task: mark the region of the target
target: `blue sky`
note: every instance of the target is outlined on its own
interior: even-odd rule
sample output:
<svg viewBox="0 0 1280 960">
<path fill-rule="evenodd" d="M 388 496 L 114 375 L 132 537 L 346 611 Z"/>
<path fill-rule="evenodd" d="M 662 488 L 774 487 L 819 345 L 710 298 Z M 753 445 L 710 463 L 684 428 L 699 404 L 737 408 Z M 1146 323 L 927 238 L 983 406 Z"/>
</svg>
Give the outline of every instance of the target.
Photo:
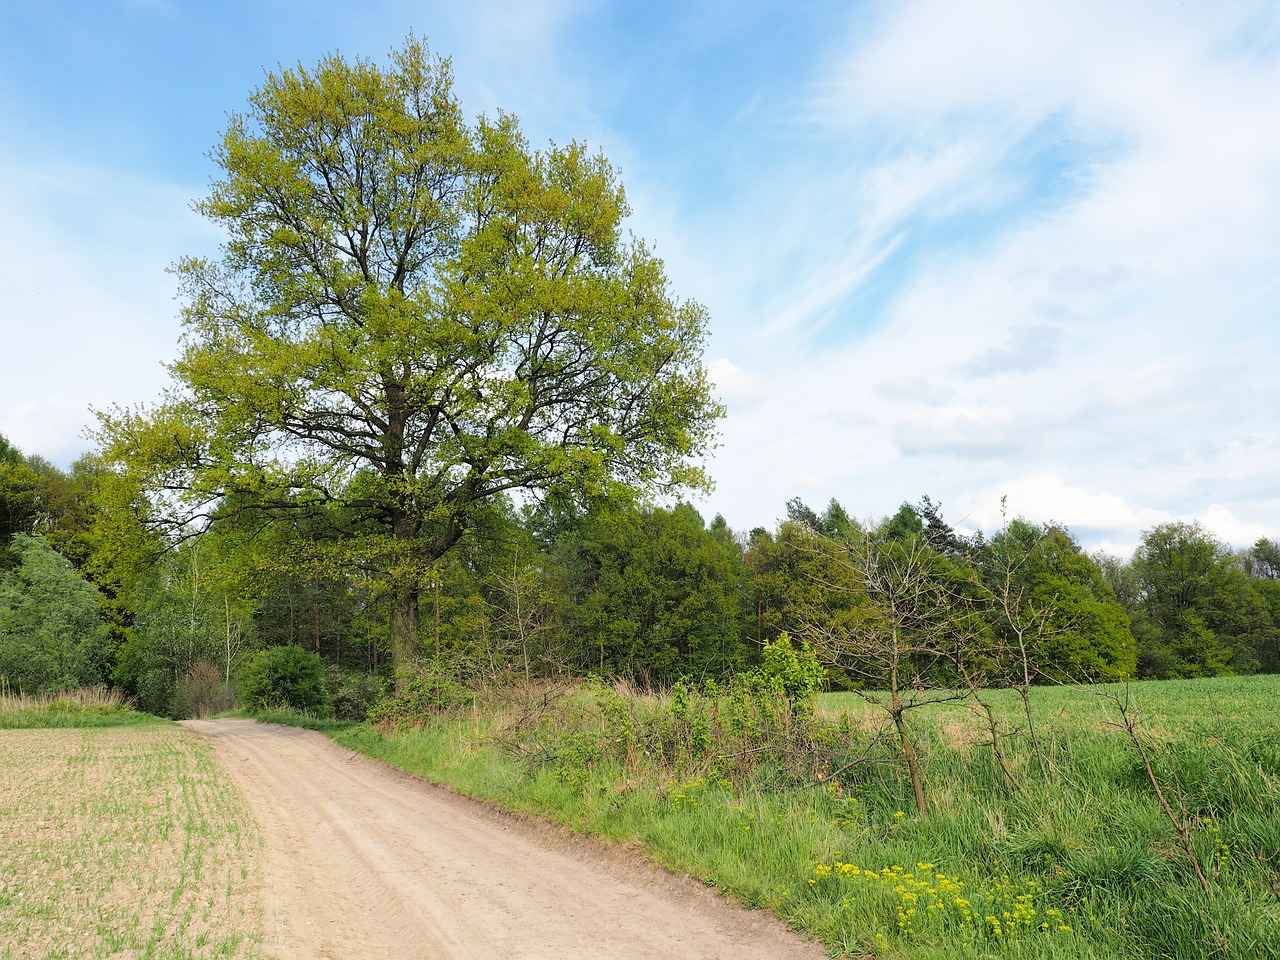
<svg viewBox="0 0 1280 960">
<path fill-rule="evenodd" d="M 1004 494 L 1014 514 L 1066 523 L 1086 545 L 1126 555 L 1146 528 L 1173 518 L 1197 520 L 1238 546 L 1280 531 L 1280 3 L 1205 4 L 899 0 L 895 2 L 470 3 L 298 0 L 71 0 L 0 7 L 0 324 L 6 356 L 0 381 L 0 434 L 64 466 L 88 448 L 89 408 L 157 400 L 180 332 L 168 265 L 185 255 L 215 252 L 219 236 L 189 210 L 215 173 L 206 156 L 227 120 L 275 65 L 312 64 L 329 51 L 380 59 L 412 29 L 453 60 L 457 91 L 468 113 L 514 112 L 533 142 L 586 140 L 620 168 L 634 212 L 630 227 L 663 255 L 676 293 L 705 303 L 713 320 L 707 362 L 729 412 L 710 468 L 718 489 L 699 506 L 739 529 L 773 525 L 793 495 L 820 509 L 834 495 L 855 515 L 874 518 L 928 493 L 954 523 L 992 529 Z"/>
</svg>

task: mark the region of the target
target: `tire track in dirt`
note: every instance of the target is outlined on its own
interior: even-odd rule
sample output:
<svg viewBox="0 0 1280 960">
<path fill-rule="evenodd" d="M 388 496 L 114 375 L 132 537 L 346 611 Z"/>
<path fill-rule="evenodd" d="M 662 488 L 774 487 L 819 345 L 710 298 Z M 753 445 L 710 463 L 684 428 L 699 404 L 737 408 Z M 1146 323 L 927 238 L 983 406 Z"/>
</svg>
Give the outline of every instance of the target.
<svg viewBox="0 0 1280 960">
<path fill-rule="evenodd" d="M 236 719 L 188 722 L 188 727 L 209 737 L 258 819 L 268 857 L 264 891 L 269 956 L 282 960 L 517 958 L 521 960 L 714 960 L 773 960 L 824 957 L 823 950 L 796 937 L 771 918 L 734 907 L 709 890 L 583 841 L 567 841 L 556 831 L 525 822 L 351 752 L 310 731 Z"/>
</svg>

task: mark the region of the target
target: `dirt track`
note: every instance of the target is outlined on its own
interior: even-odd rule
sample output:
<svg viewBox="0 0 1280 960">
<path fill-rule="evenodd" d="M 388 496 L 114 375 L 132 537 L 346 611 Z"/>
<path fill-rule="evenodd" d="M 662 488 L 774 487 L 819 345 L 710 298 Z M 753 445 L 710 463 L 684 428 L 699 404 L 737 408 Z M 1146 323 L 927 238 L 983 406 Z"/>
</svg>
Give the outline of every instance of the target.
<svg viewBox="0 0 1280 960">
<path fill-rule="evenodd" d="M 193 721 L 188 726 L 211 738 L 259 821 L 267 852 L 266 885 L 267 955 L 284 960 L 391 958 L 521 958 L 525 960 L 672 960 L 821 958 L 820 948 L 803 942 L 768 918 L 732 907 L 705 888 L 580 841 L 567 840 L 556 831 L 529 824 L 345 750 L 316 733 L 241 720 Z"/>
</svg>

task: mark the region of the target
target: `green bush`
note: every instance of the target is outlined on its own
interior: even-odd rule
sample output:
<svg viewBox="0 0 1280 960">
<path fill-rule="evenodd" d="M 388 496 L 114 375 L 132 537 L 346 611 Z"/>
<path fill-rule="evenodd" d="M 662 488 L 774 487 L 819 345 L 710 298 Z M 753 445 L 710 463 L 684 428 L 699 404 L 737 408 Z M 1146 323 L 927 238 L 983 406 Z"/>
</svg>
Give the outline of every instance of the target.
<svg viewBox="0 0 1280 960">
<path fill-rule="evenodd" d="M 766 642 L 762 654 L 762 663 L 758 671 L 759 676 L 766 682 L 781 690 L 792 704 L 811 701 L 822 688 L 826 679 L 826 673 L 809 644 L 802 642 L 797 650 L 789 635 L 784 631 L 775 640 Z"/>
<path fill-rule="evenodd" d="M 0 563 L 0 675 L 15 693 L 36 694 L 99 684 L 107 679 L 111 659 L 108 629 L 101 615 L 102 594 L 42 538 L 18 534 L 8 549 L 0 547 L 0 559 L 14 567 L 7 572 Z"/>
<path fill-rule="evenodd" d="M 387 682 L 385 678 L 360 671 L 349 671 L 331 667 L 328 677 L 334 720 L 362 722 L 368 717 L 370 709 L 387 693 Z"/>
<path fill-rule="evenodd" d="M 330 704 L 323 663 L 318 656 L 294 646 L 281 646 L 262 650 L 250 657 L 239 670 L 237 680 L 241 701 L 248 710 L 254 711 L 283 706 L 312 713 L 325 714 L 329 712 Z"/>
<path fill-rule="evenodd" d="M 380 700 L 368 710 L 367 717 L 372 723 L 393 726 L 418 726 L 433 717 L 473 702 L 474 692 L 466 685 L 471 666 L 464 660 L 445 659 L 419 660 L 399 675 L 398 690 L 394 696 Z"/>
</svg>

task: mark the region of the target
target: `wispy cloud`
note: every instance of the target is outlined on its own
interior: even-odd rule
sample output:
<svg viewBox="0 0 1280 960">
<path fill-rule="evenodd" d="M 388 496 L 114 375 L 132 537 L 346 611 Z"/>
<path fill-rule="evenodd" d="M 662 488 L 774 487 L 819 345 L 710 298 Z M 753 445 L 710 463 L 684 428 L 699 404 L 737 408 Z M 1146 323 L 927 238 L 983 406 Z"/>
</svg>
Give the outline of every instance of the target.
<svg viewBox="0 0 1280 960">
<path fill-rule="evenodd" d="M 1280 132 L 1272 91 L 1280 89 L 1280 49 L 1274 8 L 1247 4 L 1176 10 L 1162 6 L 921 2 L 878 6 L 870 21 L 861 10 L 799 111 L 835 157 L 842 142 L 853 168 L 833 163 L 806 183 L 805 197 L 849 212 L 850 227 L 825 235 L 836 250 L 845 245 L 873 267 L 820 303 L 825 330 L 844 334 L 788 361 L 786 385 L 775 392 L 771 423 L 793 422 L 825 406 L 844 405 L 871 419 L 850 441 L 815 444 L 833 494 L 883 511 L 924 491 L 975 509 L 998 489 L 1041 490 L 1026 508 L 1122 544 L 1158 519 L 1205 514 L 1204 496 L 1280 468 L 1270 412 L 1280 408 L 1280 388 L 1270 370 L 1280 352 L 1280 285 Z M 1232 537 L 1268 527 L 1267 502 L 1244 498 L 1218 505 L 1234 517 Z M 763 330 L 782 334 L 808 314 L 810 284 L 801 283 L 796 301 L 764 322 Z M 868 260 L 876 237 L 895 237 L 899 256 Z M 877 280 L 882 286 L 874 303 L 857 297 Z M 761 420 L 750 435 L 773 447 Z"/>
<path fill-rule="evenodd" d="M 989 348 L 960 367 L 961 371 L 976 377 L 986 377 L 1008 372 L 1025 372 L 1040 369 L 1052 365 L 1058 354 L 1064 333 L 1060 328 L 1046 324 L 1026 324 L 1013 327 L 1006 342 L 1000 346 Z"/>
<path fill-rule="evenodd" d="M 678 295 L 701 299 L 712 311 L 711 371 L 730 410 L 712 469 L 719 488 L 708 509 L 743 527 L 773 521 L 789 497 L 840 498 L 856 515 L 881 514 L 926 492 L 960 516 L 990 511 L 1007 492 L 1031 518 L 1066 521 L 1090 542 L 1124 546 L 1161 518 L 1202 518 L 1234 542 L 1277 524 L 1280 309 L 1280 5 L 1259 0 L 1205 4 L 912 0 L 798 5 L 705 3 L 635 8 L 583 0 L 472 4 L 386 0 L 361 8 L 320 0 L 295 30 L 285 9 L 260 4 L 178 5 L 164 18 L 120 4 L 83 6 L 68 53 L 65 11 L 32 7 L 21 47 L 0 37 L 0 107 L 10 152 L 0 147 L 0 272 L 9 342 L 27 358 L 58 348 L 61 380 L 25 376 L 0 382 L 0 431 L 23 429 L 19 444 L 56 458 L 49 437 L 65 435 L 72 407 L 153 397 L 177 330 L 166 263 L 214 244 L 185 206 L 209 171 L 199 160 L 226 109 L 237 109 L 266 64 L 311 60 L 326 48 L 379 59 L 412 28 L 452 59 L 467 113 L 515 111 L 532 141 L 586 139 L 622 169 L 638 234 L 656 243 Z"/>
</svg>

